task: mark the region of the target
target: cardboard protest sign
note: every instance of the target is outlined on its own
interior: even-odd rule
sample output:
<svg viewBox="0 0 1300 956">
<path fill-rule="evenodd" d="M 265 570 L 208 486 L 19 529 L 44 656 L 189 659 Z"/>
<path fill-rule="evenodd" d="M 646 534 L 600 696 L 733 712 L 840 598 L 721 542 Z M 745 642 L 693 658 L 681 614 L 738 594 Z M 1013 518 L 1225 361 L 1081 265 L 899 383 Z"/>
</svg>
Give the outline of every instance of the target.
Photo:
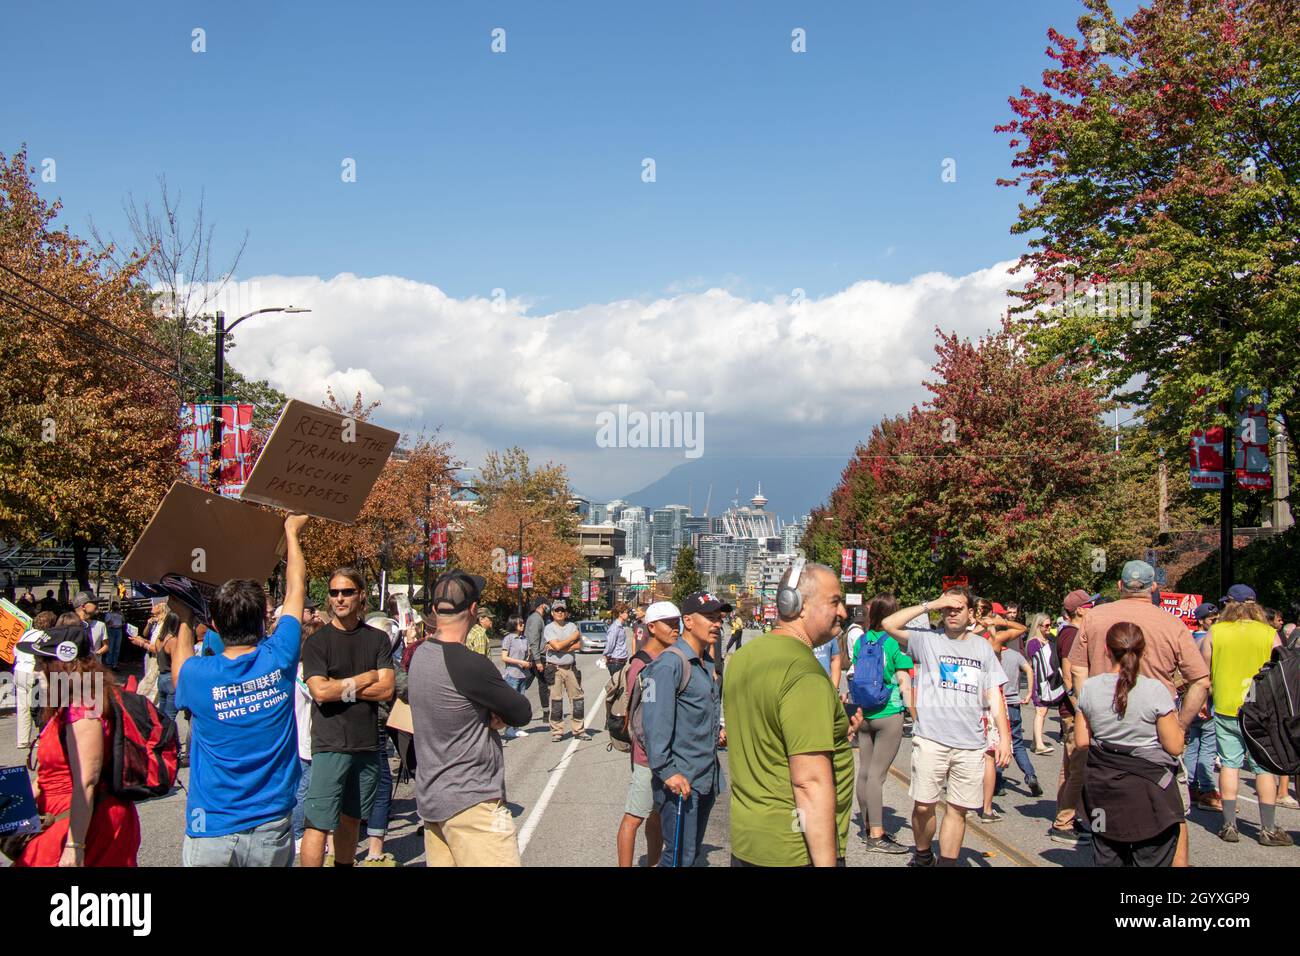
<svg viewBox="0 0 1300 956">
<path fill-rule="evenodd" d="M 119 569 L 119 576 L 144 583 L 156 583 L 167 573 L 176 573 L 215 586 L 233 578 L 264 580 L 272 574 L 283 553 L 283 517 L 235 499 L 223 497 L 182 482 L 174 483 Z"/>
<path fill-rule="evenodd" d="M 241 498 L 351 525 L 397 443 L 398 433 L 296 400 L 289 400 L 242 491 Z"/>
<path fill-rule="evenodd" d="M 31 618 L 8 600 L 0 598 L 0 658 L 11 664 L 14 662 L 14 649 L 22 634 L 31 627 Z"/>
<path fill-rule="evenodd" d="M 9 835 L 19 833 L 41 833 L 41 823 L 33 795 L 30 779 L 26 767 L 0 767 L 0 835 Z"/>
</svg>

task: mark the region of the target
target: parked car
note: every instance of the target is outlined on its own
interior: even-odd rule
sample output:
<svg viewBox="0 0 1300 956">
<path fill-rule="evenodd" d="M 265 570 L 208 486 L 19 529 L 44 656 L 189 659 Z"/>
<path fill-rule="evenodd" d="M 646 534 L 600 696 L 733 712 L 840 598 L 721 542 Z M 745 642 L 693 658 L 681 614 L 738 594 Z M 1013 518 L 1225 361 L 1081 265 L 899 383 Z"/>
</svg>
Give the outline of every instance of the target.
<svg viewBox="0 0 1300 956">
<path fill-rule="evenodd" d="M 589 653 L 604 652 L 607 641 L 606 633 L 609 626 L 607 622 L 596 620 L 586 620 L 578 622 L 581 639 L 580 653 Z"/>
</svg>

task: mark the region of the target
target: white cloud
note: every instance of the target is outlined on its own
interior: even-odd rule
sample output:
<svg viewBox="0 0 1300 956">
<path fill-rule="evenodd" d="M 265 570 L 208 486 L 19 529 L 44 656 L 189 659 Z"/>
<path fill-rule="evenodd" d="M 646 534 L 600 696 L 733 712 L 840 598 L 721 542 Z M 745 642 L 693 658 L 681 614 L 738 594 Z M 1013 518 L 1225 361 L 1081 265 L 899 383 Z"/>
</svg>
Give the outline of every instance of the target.
<svg viewBox="0 0 1300 956">
<path fill-rule="evenodd" d="M 929 272 L 902 284 L 863 280 L 819 300 L 751 300 L 717 288 L 642 301 L 624 300 L 531 316 L 524 299 L 450 298 L 435 286 L 393 276 L 260 277 L 246 284 L 250 309 L 289 304 L 312 309 L 310 315 L 261 315 L 240 327 L 230 361 L 245 374 L 265 379 L 294 397 L 321 402 L 327 385 L 347 400 L 359 389 L 365 399 L 382 401 L 377 420 L 409 432 L 442 425 L 462 456 L 476 465 L 485 449 L 519 443 L 537 458 L 565 461 L 578 487 L 600 494 L 634 490 L 684 460 L 683 453 L 596 447 L 596 415 L 623 403 L 642 411 L 704 412 L 706 454 L 847 454 L 881 416 L 903 411 L 927 396 L 922 384 L 934 363 L 934 326 L 975 337 L 997 327 L 1014 283 L 1008 261 L 961 277 Z"/>
</svg>

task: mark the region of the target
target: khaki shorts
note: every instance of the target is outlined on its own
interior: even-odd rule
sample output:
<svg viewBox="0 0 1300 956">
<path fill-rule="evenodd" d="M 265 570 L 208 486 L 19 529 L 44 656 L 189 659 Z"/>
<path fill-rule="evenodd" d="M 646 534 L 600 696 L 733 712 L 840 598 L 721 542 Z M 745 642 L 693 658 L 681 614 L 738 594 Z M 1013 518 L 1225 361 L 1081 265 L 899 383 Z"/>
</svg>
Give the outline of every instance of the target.
<svg viewBox="0 0 1300 956">
<path fill-rule="evenodd" d="M 424 841 L 427 867 L 521 867 L 512 814 L 499 799 L 474 805 L 441 823 L 424 822 Z"/>
<path fill-rule="evenodd" d="M 928 739 L 917 737 L 913 739 L 911 755 L 911 781 L 908 794 L 917 803 L 932 804 L 942 801 L 945 785 L 947 792 L 946 800 L 949 805 L 970 810 L 979 810 L 983 805 L 984 766 L 985 754 L 983 750 L 965 750 L 950 747 Z"/>
</svg>

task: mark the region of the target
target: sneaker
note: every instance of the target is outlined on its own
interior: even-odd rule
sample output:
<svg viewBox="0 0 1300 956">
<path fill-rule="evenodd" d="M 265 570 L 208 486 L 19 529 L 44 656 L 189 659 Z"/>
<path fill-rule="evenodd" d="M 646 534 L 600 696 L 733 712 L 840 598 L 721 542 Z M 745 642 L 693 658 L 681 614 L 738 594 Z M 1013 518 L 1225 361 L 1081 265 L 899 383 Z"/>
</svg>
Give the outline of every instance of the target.
<svg viewBox="0 0 1300 956">
<path fill-rule="evenodd" d="M 1048 834 L 1050 839 L 1054 842 L 1073 847 L 1079 846 L 1081 840 L 1079 835 L 1071 828 L 1058 828 L 1054 825 L 1049 828 Z"/>
<path fill-rule="evenodd" d="M 997 822 L 1003 819 L 1003 815 L 995 809 L 985 812 L 981 811 L 978 815 L 979 821 L 983 823 L 992 823 Z"/>
<path fill-rule="evenodd" d="M 896 855 L 905 854 L 909 851 L 889 834 L 885 834 L 878 838 L 868 836 L 863 839 L 867 851 Z"/>
<path fill-rule="evenodd" d="M 1043 794 L 1043 790 L 1036 776 L 1030 776 L 1025 781 L 1031 794 L 1035 797 L 1041 797 Z"/>
<path fill-rule="evenodd" d="M 1036 755 L 1043 756 L 1051 755 L 1055 752 L 1055 748 L 1051 746 L 1045 746 L 1042 748 L 1036 748 L 1031 750 L 1032 753 Z"/>
<path fill-rule="evenodd" d="M 1216 791 L 1200 791 L 1197 796 L 1195 802 L 1199 808 L 1216 811 L 1222 811 L 1223 807 L 1221 795 Z"/>
<path fill-rule="evenodd" d="M 372 857 L 368 856 L 357 865 L 364 867 L 396 867 L 397 865 L 395 858 L 391 853 L 386 852 L 377 857 Z"/>
<path fill-rule="evenodd" d="M 1294 798 L 1288 795 L 1278 796 L 1276 803 L 1277 806 L 1292 809 L 1300 808 L 1300 803 Z"/>
<path fill-rule="evenodd" d="M 1232 843 L 1236 843 L 1240 841 L 1240 836 L 1236 827 L 1229 824 L 1225 824 L 1218 833 L 1219 838 L 1225 842 Z M 1260 833 L 1262 838 L 1263 831 Z"/>
<path fill-rule="evenodd" d="M 1005 784 L 1001 784 L 995 787 L 994 796 L 1006 796 L 1006 791 Z"/>
<path fill-rule="evenodd" d="M 936 867 L 936 861 L 932 850 L 923 856 L 914 851 L 912 856 L 907 865 L 909 867 Z"/>
<path fill-rule="evenodd" d="M 1295 844 L 1292 838 L 1286 831 L 1279 827 L 1276 827 L 1270 830 L 1261 828 L 1258 835 L 1258 843 L 1262 846 L 1291 846 Z"/>
</svg>

